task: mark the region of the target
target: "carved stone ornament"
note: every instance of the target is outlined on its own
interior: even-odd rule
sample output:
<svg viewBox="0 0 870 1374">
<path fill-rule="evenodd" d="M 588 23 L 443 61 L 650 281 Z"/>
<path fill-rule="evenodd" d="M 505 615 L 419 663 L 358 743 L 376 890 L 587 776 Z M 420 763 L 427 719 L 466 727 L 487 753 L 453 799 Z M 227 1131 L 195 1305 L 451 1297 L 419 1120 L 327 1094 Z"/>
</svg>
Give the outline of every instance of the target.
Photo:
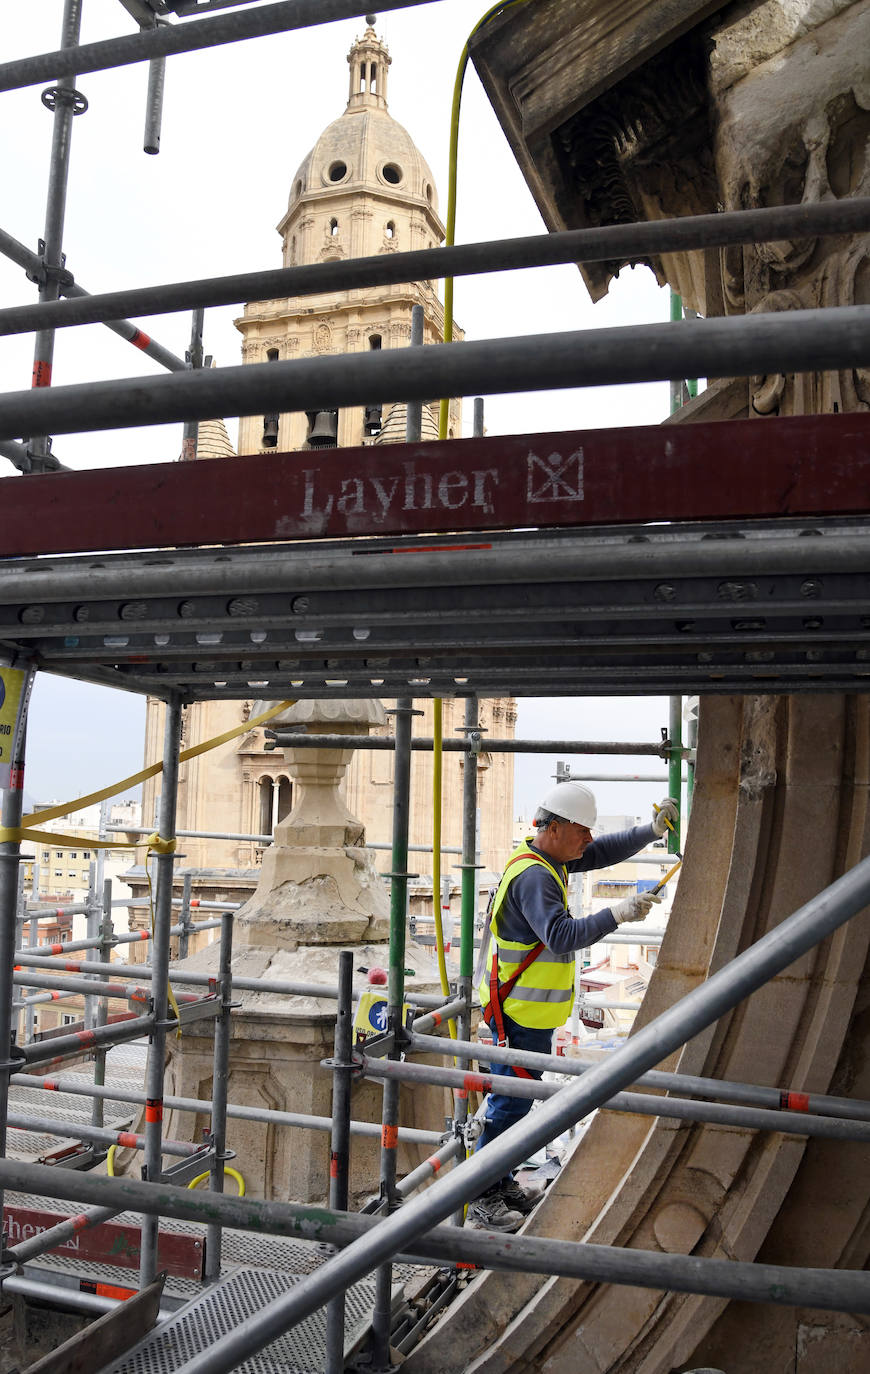
<svg viewBox="0 0 870 1374">
<path fill-rule="evenodd" d="M 320 322 L 316 327 L 314 333 L 314 346 L 316 351 L 320 353 L 325 353 L 330 351 L 332 347 L 332 331 L 329 325 L 324 322 Z"/>
</svg>

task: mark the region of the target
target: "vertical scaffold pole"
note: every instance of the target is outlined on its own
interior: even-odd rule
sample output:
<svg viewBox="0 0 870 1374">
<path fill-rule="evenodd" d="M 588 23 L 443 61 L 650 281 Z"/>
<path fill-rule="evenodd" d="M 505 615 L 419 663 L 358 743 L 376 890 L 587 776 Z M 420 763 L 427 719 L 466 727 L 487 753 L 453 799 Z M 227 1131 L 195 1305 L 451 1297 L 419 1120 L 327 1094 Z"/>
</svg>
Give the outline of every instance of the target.
<svg viewBox="0 0 870 1374">
<path fill-rule="evenodd" d="M 213 1056 L 213 1083 L 211 1117 L 211 1133 L 214 1156 L 209 1179 L 209 1191 L 220 1193 L 224 1191 L 226 1142 L 226 1134 L 232 994 L 232 956 L 234 912 L 223 912 L 221 919 L 219 974 L 221 993 L 221 1014 L 216 1023 Z M 206 1227 L 206 1257 L 204 1274 L 206 1281 L 218 1279 L 221 1269 L 222 1227 L 215 1222 Z"/>
<path fill-rule="evenodd" d="M 685 804 L 684 822 L 687 824 L 690 817 L 693 800 L 695 777 L 695 754 L 697 749 L 698 727 L 698 696 L 688 700 L 694 703 L 688 715 L 686 735 L 687 747 L 694 752 L 687 762 L 686 806 Z"/>
<path fill-rule="evenodd" d="M 471 746 L 478 723 L 478 705 L 476 696 L 470 694 L 465 703 L 465 738 L 469 747 L 464 755 L 463 789 L 461 890 L 460 941 L 460 967 L 457 991 L 466 1004 L 457 1019 L 460 1039 L 471 1040 L 471 1009 L 475 921 L 477 910 L 477 750 Z M 468 1117 L 468 1093 L 464 1091 L 455 1096 L 454 1121 L 458 1131 L 464 1130 Z M 464 1206 L 450 1219 L 457 1225 L 463 1225 L 465 1210 Z"/>
<path fill-rule="evenodd" d="M 150 1182 L 160 1182 L 162 1170 L 162 1130 L 166 1028 L 168 1009 L 168 970 L 170 954 L 170 929 L 172 922 L 172 888 L 175 855 L 168 842 L 174 840 L 182 715 L 181 700 L 174 695 L 167 703 L 164 738 L 163 781 L 159 809 L 159 839 L 167 845 L 165 851 L 157 854 L 157 884 L 152 945 L 152 1000 L 155 1023 L 150 1040 L 146 1074 L 146 1108 L 144 1164 L 143 1177 Z M 139 1284 L 143 1289 L 156 1278 L 158 1221 L 157 1216 L 142 1216 Z"/>
<path fill-rule="evenodd" d="M 192 369 L 203 368 L 203 341 L 204 309 L 198 308 L 192 311 L 190 341 L 186 356 L 186 360 Z M 191 461 L 195 459 L 198 439 L 198 423 L 195 419 L 184 422 L 182 440 L 181 461 Z"/>
<path fill-rule="evenodd" d="M 108 963 L 111 957 L 113 930 L 112 915 L 112 879 L 103 879 L 101 889 L 102 912 L 99 933 L 101 940 L 99 956 L 101 962 Z M 106 1047 L 97 1047 L 94 1051 L 94 1087 L 103 1087 L 105 1083 L 105 1071 L 107 1051 Z M 92 1105 L 92 1124 L 96 1127 L 102 1127 L 104 1123 L 104 1099 L 96 1095 Z M 106 998 L 99 998 L 95 1025 L 100 1028 L 108 1023 L 108 1002 Z"/>
<path fill-rule="evenodd" d="M 44 276 L 39 289 L 39 302 L 56 301 L 59 297 L 58 274 L 62 266 L 62 244 L 69 171 L 71 132 L 74 116 L 83 109 L 77 96 L 73 77 L 62 77 L 53 88 L 53 131 L 42 252 Z M 32 387 L 51 386 L 55 330 L 50 328 L 37 331 L 35 338 Z M 61 48 L 79 46 L 82 0 L 65 0 L 62 27 Z M 50 455 L 50 439 L 45 436 L 33 436 L 28 444 L 34 471 L 40 471 L 57 465 Z"/>
<path fill-rule="evenodd" d="M 165 57 L 151 58 L 148 67 L 148 82 L 144 133 L 143 140 L 143 151 L 150 155 L 158 155 L 160 148 L 166 63 Z"/>
<path fill-rule="evenodd" d="M 12 1061 L 13 978 L 17 908 L 19 885 L 20 843 L 18 839 L 0 843 L 0 1031 L 5 1061 L 0 1068 L 0 1157 L 6 1157 L 6 1145 L 9 1085 L 10 1075 L 16 1067 Z M 10 787 L 2 791 L 2 809 L 0 813 L 0 825 L 4 829 L 20 829 L 23 816 L 23 796 L 26 723 L 22 720 L 17 756 L 11 759 Z M 3 1206 L 3 1191 L 0 1187 L 0 1214 Z"/>
<path fill-rule="evenodd" d="M 353 1030 L 352 991 L 353 953 L 343 949 L 339 954 L 337 1015 L 334 1042 L 332 1117 L 330 1168 L 329 1205 L 332 1210 L 347 1210 L 349 1195 L 349 1164 Z M 326 1374 L 343 1374 L 344 1360 L 345 1295 L 342 1291 L 328 1303 L 326 1319 Z"/>
<path fill-rule="evenodd" d="M 420 442 L 422 434 L 422 401 L 409 401 L 406 407 L 406 441 L 410 443 Z M 410 343 L 411 347 L 421 347 L 423 343 L 424 311 L 422 305 L 414 305 L 412 309 L 411 322 L 411 334 Z"/>
<path fill-rule="evenodd" d="M 189 943 L 191 924 L 191 899 L 193 874 L 187 870 L 183 875 L 182 902 L 180 916 L 181 930 L 179 936 L 178 956 L 180 961 L 186 959 L 189 953 Z"/>
<path fill-rule="evenodd" d="M 405 960 L 411 765 L 411 740 L 413 705 L 411 698 L 403 697 L 396 701 L 394 792 L 393 817 L 388 1004 L 388 1022 L 390 1030 L 397 1031 L 402 1025 L 404 997 L 404 964 Z M 396 1154 L 399 1114 L 399 1093 L 387 1089 L 399 1087 L 395 1079 L 384 1083 L 380 1188 L 383 1212 L 393 1211 L 396 1173 Z M 377 1269 L 375 1305 L 373 1316 L 373 1370 L 390 1369 L 389 1343 L 391 1310 L 392 1265 L 388 1262 Z M 395 1048 L 390 1057 L 399 1058 L 399 1051 Z"/>
<path fill-rule="evenodd" d="M 669 699 L 669 738 L 668 779 L 669 795 L 681 803 L 682 771 L 682 696 L 672 695 Z M 675 828 L 667 832 L 668 852 L 673 853 L 681 851 L 681 817 Z"/>
</svg>

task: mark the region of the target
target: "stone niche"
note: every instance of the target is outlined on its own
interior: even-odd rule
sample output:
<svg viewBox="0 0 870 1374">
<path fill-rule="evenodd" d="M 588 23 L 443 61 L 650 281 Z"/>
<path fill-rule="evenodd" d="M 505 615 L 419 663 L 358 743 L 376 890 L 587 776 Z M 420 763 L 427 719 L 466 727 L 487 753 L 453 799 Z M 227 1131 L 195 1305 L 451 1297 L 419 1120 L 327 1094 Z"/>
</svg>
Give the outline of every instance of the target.
<svg viewBox="0 0 870 1374">
<path fill-rule="evenodd" d="M 388 965 L 389 905 L 387 888 L 364 844 L 363 825 L 348 811 L 339 790 L 352 750 L 289 748 L 283 752 L 297 786 L 295 807 L 275 829 L 274 843 L 266 853 L 256 891 L 235 917 L 233 977 L 336 986 L 339 952 L 353 950 L 356 991 L 368 984 L 362 969 Z M 335 1000 L 239 988 L 233 995 L 228 1101 L 234 1104 L 332 1119 L 332 1076 L 320 1063 L 334 1052 Z M 328 1196 L 330 1140 L 328 1132 L 229 1118 L 226 1136 L 250 1196 L 309 1202 L 323 1202 Z M 169 1042 L 166 1095 L 212 1099 L 213 1039 L 211 1023 L 202 1021 Z M 360 734 L 386 718 L 379 701 L 298 702 L 275 720 L 275 727 L 309 729 L 315 733 Z M 452 1108 L 448 1091 L 421 1085 L 402 1089 L 400 1125 L 442 1131 Z M 380 1135 L 351 1137 L 351 1196 L 356 1203 L 378 1189 Z M 409 940 L 406 950 L 406 993 L 440 991 L 430 954 Z M 382 1090 L 378 1083 L 358 1081 L 352 1088 L 352 1119 L 380 1123 Z M 167 1111 L 164 1127 L 167 1138 L 199 1140 L 209 1124 L 209 1114 Z M 185 969 L 218 974 L 219 950 L 215 942 L 172 968 L 177 976 Z M 432 1152 L 432 1147 L 400 1144 L 397 1167 L 404 1174 Z"/>
</svg>

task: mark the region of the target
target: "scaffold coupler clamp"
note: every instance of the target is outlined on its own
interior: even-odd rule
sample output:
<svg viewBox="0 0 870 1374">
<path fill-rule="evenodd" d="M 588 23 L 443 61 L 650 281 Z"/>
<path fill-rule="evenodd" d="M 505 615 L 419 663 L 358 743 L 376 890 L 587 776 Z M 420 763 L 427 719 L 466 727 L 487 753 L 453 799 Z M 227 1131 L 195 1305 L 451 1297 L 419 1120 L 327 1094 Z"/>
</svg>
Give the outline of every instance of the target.
<svg viewBox="0 0 870 1374">
<path fill-rule="evenodd" d="M 0 1070 L 8 1070 L 13 1073 L 21 1071 L 24 1067 L 26 1063 L 26 1057 L 22 1048 L 17 1044 L 15 1031 L 11 1033 L 10 1039 L 9 1056 L 6 1061 L 0 1061 Z"/>
<path fill-rule="evenodd" d="M 349 1060 L 341 1060 L 333 1056 L 320 1061 L 321 1067 L 332 1071 L 337 1070 L 349 1071 L 352 1079 L 357 1080 L 363 1077 L 365 1072 L 365 1056 L 356 1048 L 352 1048 Z"/>
<path fill-rule="evenodd" d="M 482 748 L 482 737 L 488 727 L 478 724 L 470 726 L 466 725 L 456 727 L 456 732 L 464 734 L 466 737 L 469 753 L 475 755 L 480 755 Z"/>
<path fill-rule="evenodd" d="M 462 1140 L 466 1152 L 470 1153 L 474 1151 L 476 1143 L 482 1134 L 484 1122 L 476 1116 L 472 1116 L 461 1122 L 454 1121 L 454 1134 L 457 1138 Z"/>
</svg>

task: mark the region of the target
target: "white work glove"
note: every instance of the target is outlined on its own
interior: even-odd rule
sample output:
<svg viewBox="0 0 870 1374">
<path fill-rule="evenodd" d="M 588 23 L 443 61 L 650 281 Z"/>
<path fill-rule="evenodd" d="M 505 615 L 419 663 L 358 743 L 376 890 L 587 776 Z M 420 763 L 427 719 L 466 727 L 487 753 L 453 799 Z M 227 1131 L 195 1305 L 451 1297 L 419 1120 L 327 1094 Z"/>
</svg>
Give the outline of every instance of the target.
<svg viewBox="0 0 870 1374">
<path fill-rule="evenodd" d="M 673 798 L 664 798 L 653 813 L 652 827 L 656 836 L 660 838 L 666 834 L 668 829 L 667 821 L 676 829 L 679 818 L 679 808 L 678 801 Z"/>
<path fill-rule="evenodd" d="M 611 912 L 618 925 L 625 923 L 644 919 L 650 911 L 653 905 L 661 902 L 661 897 L 649 890 L 617 901 L 611 908 Z"/>
</svg>

